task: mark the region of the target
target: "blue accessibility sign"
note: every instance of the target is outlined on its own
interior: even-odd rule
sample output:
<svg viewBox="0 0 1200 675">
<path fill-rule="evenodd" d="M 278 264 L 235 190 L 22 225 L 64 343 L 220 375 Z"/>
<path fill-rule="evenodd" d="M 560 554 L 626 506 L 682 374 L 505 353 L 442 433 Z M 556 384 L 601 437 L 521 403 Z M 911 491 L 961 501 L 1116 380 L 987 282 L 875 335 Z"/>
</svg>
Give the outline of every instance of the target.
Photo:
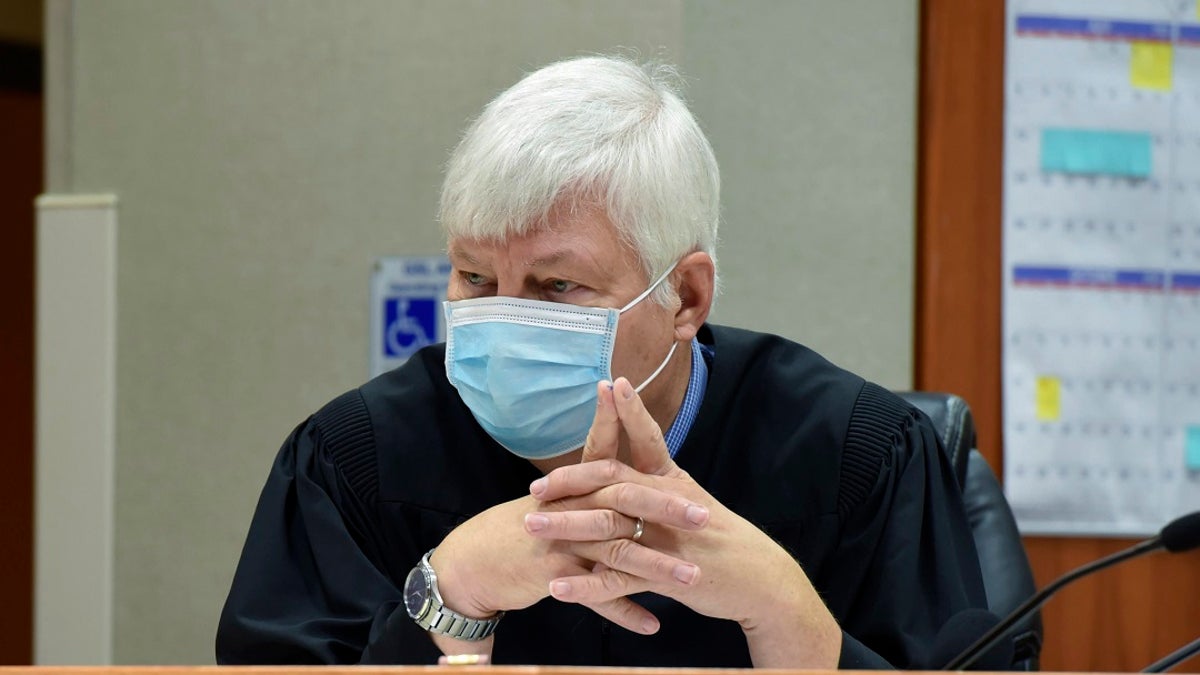
<svg viewBox="0 0 1200 675">
<path fill-rule="evenodd" d="M 398 366 L 420 350 L 445 340 L 445 327 L 440 305 L 446 299 L 446 289 L 451 266 L 445 256 L 419 256 L 415 257 L 390 257 L 377 260 L 371 277 L 371 318 L 370 373 L 373 377 Z"/>
<path fill-rule="evenodd" d="M 389 357 L 397 357 L 406 358 L 419 349 L 437 343 L 437 299 L 433 297 L 400 297 L 384 298 L 384 333 L 383 338 L 384 354 Z"/>
</svg>

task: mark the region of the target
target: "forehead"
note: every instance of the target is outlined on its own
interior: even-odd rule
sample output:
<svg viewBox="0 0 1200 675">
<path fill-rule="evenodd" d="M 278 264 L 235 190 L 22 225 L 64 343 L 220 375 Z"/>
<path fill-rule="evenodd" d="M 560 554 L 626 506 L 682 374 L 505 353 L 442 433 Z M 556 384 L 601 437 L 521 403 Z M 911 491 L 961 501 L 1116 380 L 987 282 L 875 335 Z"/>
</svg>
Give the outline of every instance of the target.
<svg viewBox="0 0 1200 675">
<path fill-rule="evenodd" d="M 598 265 L 625 268 L 637 262 L 637 255 L 623 240 L 615 225 L 602 214 L 587 213 L 571 218 L 553 218 L 522 233 L 513 233 L 503 238 L 479 239 L 461 237 L 449 239 L 449 252 L 453 262 L 462 261 L 474 263 L 501 263 L 496 258 L 501 257 L 508 263 L 531 266 L 576 262 L 591 262 Z"/>
</svg>

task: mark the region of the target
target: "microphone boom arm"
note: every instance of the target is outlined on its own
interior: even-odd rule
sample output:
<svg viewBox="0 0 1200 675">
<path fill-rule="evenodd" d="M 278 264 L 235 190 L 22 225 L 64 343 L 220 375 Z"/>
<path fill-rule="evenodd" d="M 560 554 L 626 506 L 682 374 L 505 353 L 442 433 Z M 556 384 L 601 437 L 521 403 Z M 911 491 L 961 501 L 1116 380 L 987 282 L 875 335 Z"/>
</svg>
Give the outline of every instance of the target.
<svg viewBox="0 0 1200 675">
<path fill-rule="evenodd" d="M 1182 662 L 1190 658 L 1200 652 L 1200 639 L 1197 639 L 1166 656 L 1145 668 L 1142 672 L 1147 673 L 1158 673 L 1165 672 Z"/>
<path fill-rule="evenodd" d="M 1055 593 L 1063 587 L 1081 577 L 1131 558 L 1152 552 L 1164 547 L 1161 537 L 1154 537 L 1065 574 L 1054 581 L 1020 605 L 1016 610 L 981 637 L 961 654 L 945 666 L 944 670 L 963 670 L 977 661 L 987 647 L 996 639 L 1007 632 L 1012 626 L 1040 607 Z"/>
</svg>

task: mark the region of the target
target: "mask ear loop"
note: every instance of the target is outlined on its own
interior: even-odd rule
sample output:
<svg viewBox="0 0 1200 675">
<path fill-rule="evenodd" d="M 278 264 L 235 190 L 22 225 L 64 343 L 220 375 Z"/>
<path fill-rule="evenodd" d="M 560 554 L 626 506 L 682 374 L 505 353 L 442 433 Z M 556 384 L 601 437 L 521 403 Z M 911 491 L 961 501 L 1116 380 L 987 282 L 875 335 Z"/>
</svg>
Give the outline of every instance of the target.
<svg viewBox="0 0 1200 675">
<path fill-rule="evenodd" d="M 665 279 L 676 267 L 679 261 L 677 260 L 652 284 L 644 291 L 625 306 L 618 311 L 623 314 L 623 313 L 635 306 L 643 300 L 659 286 Z"/>
<path fill-rule="evenodd" d="M 620 310 L 619 313 L 623 313 L 635 306 L 643 300 L 659 286 L 676 267 L 679 261 L 675 260 L 661 276 L 642 293 Z M 677 348 L 679 343 L 674 340 L 666 357 L 657 368 L 645 381 L 635 388 L 635 393 L 639 393 L 655 379 L 662 371 L 670 361 Z"/>
<path fill-rule="evenodd" d="M 639 393 L 655 379 L 662 371 L 670 361 L 679 344 L 679 341 L 673 341 L 672 345 L 665 359 L 651 375 L 641 384 L 635 388 L 635 393 Z"/>
</svg>

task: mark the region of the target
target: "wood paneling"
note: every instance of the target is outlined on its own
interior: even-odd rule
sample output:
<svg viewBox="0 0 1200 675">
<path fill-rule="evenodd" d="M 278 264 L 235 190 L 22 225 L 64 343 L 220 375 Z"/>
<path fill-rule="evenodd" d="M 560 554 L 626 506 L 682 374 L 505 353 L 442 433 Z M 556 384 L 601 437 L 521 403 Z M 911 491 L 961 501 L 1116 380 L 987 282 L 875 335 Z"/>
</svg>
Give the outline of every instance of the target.
<svg viewBox="0 0 1200 675">
<path fill-rule="evenodd" d="M 3 467 L 0 471 L 0 653 L 0 664 L 29 664 L 32 657 L 33 455 L 33 319 L 34 199 L 42 187 L 42 94 L 0 87 L 0 190 L 0 317 L 0 421 L 3 425 Z"/>
<path fill-rule="evenodd" d="M 1097 574 L 1066 589 L 1042 610 L 1046 628 L 1043 665 L 1045 669 L 1063 669 L 1136 672 L 1200 635 L 1200 551 L 1181 555 L 1157 554 Z M 1046 538 L 1026 538 L 1026 545 L 1040 586 L 1069 570 L 1124 548 L 1134 542 L 1124 540 Z M 1176 667 L 1177 672 L 1200 672 L 1200 658 L 1195 658 Z"/>
<path fill-rule="evenodd" d="M 994 468 L 999 467 L 1000 405 L 1000 234 L 1002 149 L 1004 4 L 1002 0 L 930 0 L 922 3 L 919 90 L 916 369 L 914 380 L 918 388 L 954 392 L 965 398 L 974 412 L 982 452 Z"/>
<path fill-rule="evenodd" d="M 955 392 L 969 401 L 976 418 L 980 448 L 997 473 L 1002 470 L 1001 403 L 1001 214 L 1003 118 L 1004 0 L 923 0 L 921 22 L 919 110 L 917 330 L 914 381 L 917 388 Z M 1048 670 L 1136 671 L 1200 634 L 1200 552 L 1182 556 L 1159 555 L 1102 573 L 1063 592 L 1044 609 L 1046 639 L 1041 666 Z M 1030 538 L 1025 543 L 1040 586 L 1068 570 L 1133 543 L 1125 540 Z M 1197 669 L 1200 659 L 1181 665 L 1180 670 Z"/>
</svg>

